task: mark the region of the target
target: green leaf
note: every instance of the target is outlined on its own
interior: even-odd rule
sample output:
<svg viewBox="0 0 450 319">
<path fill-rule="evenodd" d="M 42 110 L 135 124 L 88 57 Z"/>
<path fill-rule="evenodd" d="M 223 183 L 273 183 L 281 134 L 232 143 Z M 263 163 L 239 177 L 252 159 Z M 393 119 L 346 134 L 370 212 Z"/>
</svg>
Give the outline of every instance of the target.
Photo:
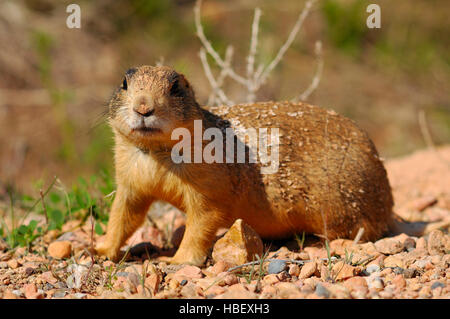
<svg viewBox="0 0 450 319">
<path fill-rule="evenodd" d="M 36 228 L 36 227 L 38 223 L 36 220 L 31 220 L 28 225 L 29 232 L 32 233 L 33 233 Z"/>
<path fill-rule="evenodd" d="M 32 201 L 30 202 L 34 201 L 34 198 L 28 195 L 23 195 L 22 197 L 22 201 Z"/>
<path fill-rule="evenodd" d="M 59 194 L 55 193 L 50 193 L 49 195 L 51 202 L 55 203 L 55 204 L 60 202 L 61 200 L 61 196 Z"/>
<path fill-rule="evenodd" d="M 98 223 L 96 223 L 94 229 L 96 234 L 99 235 L 103 235 L 103 233 L 104 233 L 102 228 L 100 224 Z"/>
<path fill-rule="evenodd" d="M 24 225 L 21 225 L 18 229 L 18 231 L 17 229 L 18 234 L 23 235 L 27 233 L 28 231 L 28 227 Z"/>
<path fill-rule="evenodd" d="M 50 211 L 49 216 L 48 216 L 50 221 L 54 222 L 57 228 L 61 226 L 64 222 L 65 217 L 63 213 L 58 209 L 54 209 Z"/>
</svg>

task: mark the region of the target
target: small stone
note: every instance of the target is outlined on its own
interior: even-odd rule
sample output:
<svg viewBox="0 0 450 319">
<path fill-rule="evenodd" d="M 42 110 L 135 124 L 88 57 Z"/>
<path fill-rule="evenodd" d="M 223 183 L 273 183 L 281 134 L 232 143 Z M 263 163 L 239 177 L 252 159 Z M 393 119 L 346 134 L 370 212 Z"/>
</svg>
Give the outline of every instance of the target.
<svg viewBox="0 0 450 319">
<path fill-rule="evenodd" d="M 330 293 L 328 289 L 324 287 L 321 283 L 316 284 L 315 293 L 318 296 L 325 297 L 323 298 L 328 298 L 330 297 Z"/>
<path fill-rule="evenodd" d="M 435 265 L 437 265 L 441 262 L 442 258 L 442 256 L 440 255 L 435 255 L 431 257 L 431 263 Z"/>
<path fill-rule="evenodd" d="M 309 254 L 307 252 L 303 251 L 299 253 L 298 254 L 298 258 L 301 260 L 309 260 L 310 258 Z"/>
<path fill-rule="evenodd" d="M 144 285 L 149 288 L 153 295 L 154 295 L 158 292 L 159 288 L 159 284 L 161 283 L 161 279 L 158 274 L 150 274 L 145 280 Z"/>
<path fill-rule="evenodd" d="M 415 269 L 409 268 L 407 269 L 405 269 L 403 273 L 404 278 L 408 278 L 406 279 L 412 278 L 414 277 L 416 273 Z"/>
<path fill-rule="evenodd" d="M 73 294 L 73 297 L 76 299 L 85 299 L 87 295 L 88 294 L 80 293 L 77 293 Z"/>
<path fill-rule="evenodd" d="M 217 296 L 226 292 L 226 289 L 222 287 L 217 285 L 212 285 L 207 291 L 207 298 L 209 295 L 209 298 Z"/>
<path fill-rule="evenodd" d="M 268 273 L 271 274 L 277 274 L 283 271 L 287 268 L 287 265 L 285 261 L 276 259 L 276 260 L 271 261 L 268 266 Z"/>
<path fill-rule="evenodd" d="M 376 273 L 374 272 L 379 272 L 380 270 L 380 266 L 375 264 L 371 264 L 366 267 L 366 272 L 369 274 Z"/>
<path fill-rule="evenodd" d="M 428 260 L 417 260 L 413 263 L 413 267 L 414 266 L 420 269 L 424 269 L 425 267 L 429 262 Z"/>
<path fill-rule="evenodd" d="M 67 222 L 62 226 L 61 231 L 64 233 L 71 232 L 73 231 L 80 226 L 82 222 L 79 220 L 71 220 Z"/>
<path fill-rule="evenodd" d="M 133 273 L 138 274 L 140 275 L 144 273 L 143 268 L 143 264 L 133 264 L 133 265 L 126 267 L 124 271 L 129 273 Z"/>
<path fill-rule="evenodd" d="M 227 274 L 224 278 L 225 279 L 223 279 L 226 285 L 230 286 L 238 283 L 238 279 L 236 275 L 229 273 L 231 274 Z"/>
<path fill-rule="evenodd" d="M 140 285 L 139 277 L 136 273 L 132 272 L 134 273 L 129 273 L 128 278 L 128 280 L 131 285 L 133 292 L 135 288 Z"/>
<path fill-rule="evenodd" d="M 392 269 L 394 273 L 398 275 L 399 274 L 403 274 L 405 270 L 403 268 L 399 267 L 395 267 Z"/>
<path fill-rule="evenodd" d="M 424 249 L 427 249 L 427 242 L 425 238 L 423 237 L 421 237 L 417 239 L 416 244 L 416 249 L 420 250 Z"/>
<path fill-rule="evenodd" d="M 120 271 L 122 272 L 117 272 L 116 275 L 118 277 L 124 277 L 124 278 L 128 277 L 129 273 L 128 272 Z"/>
<path fill-rule="evenodd" d="M 7 262 L 9 268 L 14 269 L 18 268 L 19 266 L 19 264 L 16 259 L 12 259 Z"/>
<path fill-rule="evenodd" d="M 409 252 L 413 251 L 416 247 L 416 243 L 413 238 L 408 237 L 403 243 L 404 246 L 407 251 Z"/>
<path fill-rule="evenodd" d="M 27 253 L 28 249 L 27 247 L 20 247 L 15 250 L 14 256 L 18 257 L 22 257 L 23 256 Z"/>
<path fill-rule="evenodd" d="M 55 241 L 50 244 L 48 248 L 48 252 L 50 256 L 57 259 L 68 258 L 71 256 L 72 245 L 71 242 L 67 241 Z"/>
<path fill-rule="evenodd" d="M 279 282 L 281 282 L 276 274 L 268 274 L 270 275 L 266 275 L 263 279 L 263 283 L 269 285 Z"/>
<path fill-rule="evenodd" d="M 435 282 L 431 285 L 431 290 L 433 290 L 440 287 L 441 288 L 445 288 L 446 286 L 445 284 L 437 281 Z"/>
<path fill-rule="evenodd" d="M 34 299 L 36 298 L 31 298 L 37 293 L 37 289 L 36 285 L 32 284 L 25 284 L 23 290 L 24 288 L 24 293 L 26 298 L 29 299 Z"/>
<path fill-rule="evenodd" d="M 397 267 L 404 268 L 404 263 L 403 258 L 397 255 L 393 255 L 386 257 L 386 259 L 384 261 L 384 266 L 387 267 L 393 267 L 391 268 Z"/>
<path fill-rule="evenodd" d="M 388 276 L 391 274 L 392 274 L 392 268 L 386 268 L 382 270 L 379 274 L 379 276 L 383 277 Z"/>
<path fill-rule="evenodd" d="M 43 239 L 45 243 L 49 243 L 53 241 L 59 236 L 60 232 L 59 230 L 55 229 L 51 230 L 49 230 L 43 237 Z"/>
<path fill-rule="evenodd" d="M 227 271 L 232 265 L 222 260 L 220 260 L 217 262 L 212 266 L 208 269 L 209 273 L 216 276 L 220 273 Z"/>
<path fill-rule="evenodd" d="M 398 240 L 391 238 L 385 238 L 379 240 L 375 242 L 375 246 L 378 252 L 379 252 L 383 254 L 391 255 L 399 253 L 404 250 L 404 245 Z"/>
<path fill-rule="evenodd" d="M 64 290 L 57 290 L 53 295 L 54 298 L 63 298 L 66 296 L 67 292 Z"/>
<path fill-rule="evenodd" d="M 299 275 L 299 279 L 305 279 L 310 277 L 316 272 L 317 268 L 317 263 L 314 261 L 310 262 L 306 262 L 302 267 Z"/>
<path fill-rule="evenodd" d="M 200 268 L 195 266 L 189 265 L 187 265 L 180 269 L 175 273 L 175 277 L 184 277 L 182 276 L 192 279 L 198 279 L 203 277 L 203 274 Z"/>
<path fill-rule="evenodd" d="M 333 284 L 326 287 L 330 292 L 331 296 L 332 297 L 338 299 L 347 299 L 351 298 L 350 291 L 344 285 L 338 284 Z"/>
<path fill-rule="evenodd" d="M 339 261 L 333 266 L 332 271 L 334 277 L 335 275 L 336 280 L 340 280 L 350 278 L 354 276 L 356 272 L 356 268 L 350 265 L 343 262 L 344 261 Z"/>
<path fill-rule="evenodd" d="M 344 239 L 336 239 L 330 242 L 330 249 L 334 251 L 337 254 L 341 256 L 344 256 L 346 251 L 348 252 L 346 253 L 350 253 L 350 249 L 353 245 L 353 241 L 352 240 Z"/>
<path fill-rule="evenodd" d="M 214 246 L 212 256 L 215 262 L 222 260 L 234 265 L 240 265 L 252 261 L 257 257 L 255 255 L 262 256 L 263 248 L 263 244 L 261 239 L 257 233 L 247 224 L 242 219 L 237 219 L 225 235 L 216 242 Z"/>
<path fill-rule="evenodd" d="M 35 269 L 31 267 L 27 267 L 25 270 L 25 274 L 28 276 L 31 276 L 35 271 Z"/>
<path fill-rule="evenodd" d="M 379 291 L 379 296 L 384 299 L 391 299 L 393 297 L 393 293 L 390 291 Z"/>
<path fill-rule="evenodd" d="M 370 276 L 365 278 L 367 285 L 369 289 L 373 289 L 377 291 L 379 291 L 383 290 L 384 286 L 383 280 L 378 276 Z"/>
<path fill-rule="evenodd" d="M 431 296 L 431 288 L 429 286 L 425 286 L 421 288 L 419 292 L 419 296 L 423 298 L 430 298 Z"/>
<path fill-rule="evenodd" d="M 169 282 L 168 280 L 168 285 L 170 289 L 174 290 L 180 286 L 180 282 L 179 284 L 178 280 L 172 279 Z M 167 280 L 166 281 L 167 283 Z"/>
<path fill-rule="evenodd" d="M 183 286 L 187 284 L 189 282 L 185 279 L 183 279 L 180 283 L 181 286 Z"/>
<path fill-rule="evenodd" d="M 303 297 L 298 286 L 292 283 L 284 282 L 282 282 L 277 284 L 276 283 L 275 287 L 278 293 L 276 294 L 278 298 L 287 299 L 295 299 Z"/>
<path fill-rule="evenodd" d="M 362 277 L 356 276 L 358 277 L 354 277 L 350 278 L 344 282 L 344 287 L 351 291 L 358 290 L 367 290 L 368 286 L 366 280 Z"/>
<path fill-rule="evenodd" d="M 404 275 L 399 274 L 397 275 L 396 275 L 392 281 L 393 284 L 395 285 L 397 289 L 402 289 L 406 287 L 406 282 L 403 276 Z"/>
<path fill-rule="evenodd" d="M 358 289 L 360 290 L 356 290 L 351 292 L 351 296 L 356 299 L 366 299 L 367 291 L 367 289 L 363 290 L 364 289 Z"/>
<path fill-rule="evenodd" d="M 326 258 L 327 258 L 328 254 L 326 249 L 324 248 L 321 249 L 317 247 L 305 247 L 304 249 L 308 254 L 311 260 Z M 333 249 L 330 248 L 330 254 L 333 255 L 334 253 Z"/>
<path fill-rule="evenodd" d="M 17 299 L 20 297 L 18 296 L 11 291 L 9 290 L 5 290 L 3 294 L 3 299 Z"/>
<path fill-rule="evenodd" d="M 449 246 L 446 242 L 450 241 L 450 239 L 447 235 L 446 237 L 443 232 L 439 230 L 434 230 L 429 234 L 427 247 L 430 255 L 442 255 L 448 253 L 446 250 L 446 246 Z"/>
<path fill-rule="evenodd" d="M 276 294 L 277 290 L 274 286 L 270 285 L 266 285 L 262 287 L 261 292 L 261 296 L 270 297 L 268 296 L 272 297 Z"/>
<path fill-rule="evenodd" d="M 289 275 L 293 276 L 298 277 L 300 273 L 300 267 L 296 264 L 291 264 L 289 267 L 289 272 L 288 270 Z"/>
<path fill-rule="evenodd" d="M 8 267 L 8 263 L 6 262 L 0 262 L 0 269 L 7 269 Z"/>
<path fill-rule="evenodd" d="M 229 287 L 226 292 L 220 295 L 215 297 L 215 299 L 253 299 L 257 298 L 257 295 L 253 292 L 250 291 L 246 289 L 244 285 L 240 284 L 236 284 Z M 277 275 L 272 275 L 275 276 Z"/>
</svg>

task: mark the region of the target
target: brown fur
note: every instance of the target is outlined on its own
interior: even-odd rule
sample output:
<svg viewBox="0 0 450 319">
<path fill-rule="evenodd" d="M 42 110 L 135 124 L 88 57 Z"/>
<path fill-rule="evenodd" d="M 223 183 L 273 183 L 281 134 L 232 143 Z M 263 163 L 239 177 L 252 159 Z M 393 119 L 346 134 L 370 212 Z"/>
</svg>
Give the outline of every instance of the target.
<svg viewBox="0 0 450 319">
<path fill-rule="evenodd" d="M 112 208 L 105 241 L 97 247 L 97 252 L 117 260 L 121 245 L 143 222 L 148 209 L 154 200 L 162 200 L 170 203 L 187 214 L 186 230 L 180 246 L 171 263 L 202 264 L 218 228 L 230 226 L 238 217 L 250 224 L 262 237 L 279 238 L 302 232 L 322 234 L 329 238 L 353 238 L 360 227 L 364 227 L 363 239 L 374 240 L 387 231 L 392 223 L 392 196 L 386 172 L 374 146 L 367 134 L 358 128 L 354 122 L 331 111 L 303 103 L 275 102 L 258 103 L 229 107 L 201 108 L 195 100 L 194 92 L 184 77 L 167 67 L 142 66 L 131 70 L 126 76 L 126 90 L 122 87 L 117 89 L 110 103 L 110 123 L 115 134 L 115 157 L 117 192 Z M 261 174 L 259 164 L 182 163 L 177 165 L 170 158 L 171 147 L 179 141 L 170 139 L 173 128 L 184 127 L 192 131 L 195 119 L 202 120 L 203 128 L 218 127 L 222 129 L 237 120 L 244 127 L 277 127 L 280 131 L 280 167 L 276 174 Z M 156 130 L 144 132 L 130 128 L 131 118 L 139 118 L 137 113 L 151 112 L 156 121 L 151 124 Z"/>
</svg>

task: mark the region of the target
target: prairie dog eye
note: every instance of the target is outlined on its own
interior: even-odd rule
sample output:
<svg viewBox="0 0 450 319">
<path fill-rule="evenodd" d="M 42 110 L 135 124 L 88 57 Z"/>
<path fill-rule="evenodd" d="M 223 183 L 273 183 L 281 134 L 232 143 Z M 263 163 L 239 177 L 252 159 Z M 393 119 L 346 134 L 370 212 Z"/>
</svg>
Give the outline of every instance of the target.
<svg viewBox="0 0 450 319">
<path fill-rule="evenodd" d="M 124 77 L 122 85 L 122 89 L 125 90 L 127 90 L 128 86 L 126 77 Z"/>
<path fill-rule="evenodd" d="M 173 83 L 170 90 L 170 95 L 173 96 L 178 97 L 182 97 L 184 94 L 183 90 L 180 86 L 179 81 L 178 79 L 173 82 Z"/>
</svg>

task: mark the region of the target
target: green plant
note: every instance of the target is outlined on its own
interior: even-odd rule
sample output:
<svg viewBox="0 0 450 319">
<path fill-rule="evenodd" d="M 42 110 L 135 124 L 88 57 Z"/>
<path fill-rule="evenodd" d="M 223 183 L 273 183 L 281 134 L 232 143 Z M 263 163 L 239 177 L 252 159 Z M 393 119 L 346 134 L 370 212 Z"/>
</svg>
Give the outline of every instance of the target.
<svg viewBox="0 0 450 319">
<path fill-rule="evenodd" d="M 329 245 L 329 243 L 328 239 L 326 240 L 325 241 L 325 245 L 327 253 L 328 267 L 328 268 L 331 273 L 332 266 L 331 253 Z"/>
<path fill-rule="evenodd" d="M 0 236 L 6 238 L 6 242 L 10 247 L 15 248 L 16 246 L 29 247 L 34 240 L 39 237 L 43 235 L 43 231 L 42 227 L 37 227 L 38 222 L 35 220 L 31 220 L 27 225 L 23 224 L 18 227 L 13 229 L 6 234 L 4 234 L 4 227 L 0 228 Z"/>
<path fill-rule="evenodd" d="M 349 256 L 347 249 L 345 247 L 345 256 L 344 263 L 351 265 L 352 264 L 353 256 L 353 250 L 350 254 Z"/>
<path fill-rule="evenodd" d="M 103 235 L 103 229 L 102 225 L 106 225 L 108 218 L 108 213 L 112 203 L 115 185 L 110 174 L 106 171 L 102 171 L 98 176 L 92 176 L 88 181 L 80 177 L 77 182 L 68 191 L 59 179 L 55 177 L 45 191 L 42 191 L 42 183 L 36 183 L 36 187 L 39 188 L 39 195 L 36 199 L 29 195 L 21 195 L 18 205 L 24 212 L 21 218 L 17 220 L 15 209 L 14 195 L 10 191 L 10 200 L 11 204 L 9 209 L 10 213 L 11 227 L 8 227 L 4 219 L 1 219 L 0 230 L 0 237 L 4 238 L 10 248 L 14 248 L 18 246 L 29 247 L 34 240 L 43 235 L 50 230 L 61 229 L 66 222 L 72 219 L 78 219 L 85 222 L 92 212 L 95 222 L 94 230 L 99 235 Z M 31 212 L 46 216 L 44 225 L 33 219 L 26 224 L 25 221 Z"/>
<path fill-rule="evenodd" d="M 305 233 L 303 230 L 302 234 L 302 238 L 300 239 L 298 235 L 299 234 L 295 234 L 295 239 L 299 248 L 299 251 L 302 251 L 303 249 L 304 244 L 305 240 Z"/>
<path fill-rule="evenodd" d="M 59 151 L 59 155 L 62 159 L 72 161 L 75 157 L 76 151 L 74 141 L 74 125 L 67 113 L 66 106 L 67 102 L 73 98 L 73 94 L 69 90 L 65 90 L 58 87 L 52 76 L 52 51 L 55 45 L 54 40 L 50 34 L 40 30 L 36 30 L 31 33 L 31 41 L 38 58 L 38 63 L 37 65 L 43 87 L 49 92 L 53 114 L 56 122 L 59 126 L 62 136 L 62 143 Z"/>
<path fill-rule="evenodd" d="M 361 50 L 363 42 L 369 29 L 367 28 L 365 18 L 367 3 L 366 1 L 357 0 L 342 2 L 334 0 L 325 0 L 322 5 L 322 9 L 327 25 L 327 35 L 336 47 L 352 55 L 358 55 Z"/>
</svg>

